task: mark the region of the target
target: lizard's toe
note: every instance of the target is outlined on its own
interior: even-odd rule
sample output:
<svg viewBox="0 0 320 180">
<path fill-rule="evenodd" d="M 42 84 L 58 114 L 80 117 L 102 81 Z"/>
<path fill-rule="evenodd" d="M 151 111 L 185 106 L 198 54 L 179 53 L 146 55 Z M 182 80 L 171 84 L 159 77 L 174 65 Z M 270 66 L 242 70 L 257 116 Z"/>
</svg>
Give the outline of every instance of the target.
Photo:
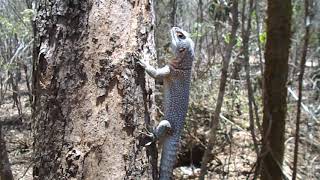
<svg viewBox="0 0 320 180">
<path fill-rule="evenodd" d="M 144 131 L 142 131 L 138 132 L 142 135 L 144 141 L 143 145 L 144 143 L 144 146 L 148 146 L 152 144 L 152 143 L 156 141 L 156 135 L 152 132 L 151 132 L 147 129 L 145 127 Z"/>
</svg>

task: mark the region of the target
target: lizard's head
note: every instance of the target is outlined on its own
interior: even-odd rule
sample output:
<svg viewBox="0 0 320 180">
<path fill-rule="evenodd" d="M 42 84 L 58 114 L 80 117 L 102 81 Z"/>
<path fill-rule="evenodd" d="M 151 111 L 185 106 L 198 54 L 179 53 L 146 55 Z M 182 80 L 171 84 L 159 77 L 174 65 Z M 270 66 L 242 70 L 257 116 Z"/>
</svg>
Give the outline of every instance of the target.
<svg viewBox="0 0 320 180">
<path fill-rule="evenodd" d="M 194 44 L 190 37 L 188 33 L 182 29 L 178 27 L 173 27 L 171 30 L 171 36 L 172 46 L 172 50 L 176 57 L 183 57 L 187 55 L 188 56 L 193 58 L 194 54 Z"/>
</svg>

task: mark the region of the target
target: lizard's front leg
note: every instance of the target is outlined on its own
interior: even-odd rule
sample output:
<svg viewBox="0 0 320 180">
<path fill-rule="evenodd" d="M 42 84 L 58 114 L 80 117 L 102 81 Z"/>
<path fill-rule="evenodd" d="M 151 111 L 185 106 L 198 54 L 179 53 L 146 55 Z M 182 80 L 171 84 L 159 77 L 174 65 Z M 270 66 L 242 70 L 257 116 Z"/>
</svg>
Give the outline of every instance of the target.
<svg viewBox="0 0 320 180">
<path fill-rule="evenodd" d="M 164 139 L 167 136 L 171 134 L 172 134 L 172 130 L 170 122 L 167 120 L 162 120 L 158 125 L 153 131 L 152 133 L 148 132 L 144 134 L 148 136 L 153 140 L 145 145 L 147 145 L 151 144 L 153 142 Z M 169 75 L 170 73 L 170 69 L 167 65 L 162 68 L 157 69 L 152 66 L 146 62 L 142 60 L 140 60 L 136 62 L 145 69 L 145 70 L 151 77 L 156 78 L 163 78 Z"/>
<path fill-rule="evenodd" d="M 156 78 L 163 78 L 169 75 L 170 73 L 170 69 L 168 65 L 165 66 L 161 68 L 157 69 L 149 64 L 143 60 L 138 60 L 137 62 L 140 66 L 144 68 L 145 70 L 151 77 Z"/>
</svg>

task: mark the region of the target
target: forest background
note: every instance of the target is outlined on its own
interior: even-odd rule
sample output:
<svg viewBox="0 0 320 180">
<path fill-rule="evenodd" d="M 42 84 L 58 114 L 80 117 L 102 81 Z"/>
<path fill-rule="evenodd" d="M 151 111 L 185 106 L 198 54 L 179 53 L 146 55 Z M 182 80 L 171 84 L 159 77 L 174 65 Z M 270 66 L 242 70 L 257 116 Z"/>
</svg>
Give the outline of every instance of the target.
<svg viewBox="0 0 320 180">
<path fill-rule="evenodd" d="M 207 160 L 208 179 L 248 179 L 259 178 L 264 166 L 261 162 L 265 156 L 265 139 L 274 143 L 284 153 L 279 157 L 283 163 L 273 162 L 280 170 L 280 177 L 284 179 L 319 179 L 320 175 L 320 119 L 320 2 L 316 0 L 300 0 L 284 1 L 279 4 L 290 3 L 288 15 L 291 15 L 289 36 L 290 42 L 283 45 L 289 47 L 288 62 L 283 66 L 276 62 L 269 66 L 265 63 L 268 58 L 267 47 L 267 20 L 272 14 L 266 9 L 273 1 L 240 0 L 236 1 L 212 0 L 166 0 L 150 2 L 152 7 L 148 9 L 149 4 L 130 2 L 126 4 L 121 1 L 112 3 L 121 6 L 128 7 L 145 6 L 148 12 L 140 17 L 140 10 L 133 9 L 123 10 L 124 14 L 130 12 L 137 17 L 137 21 L 130 19 L 131 24 L 138 24 L 136 37 L 139 41 L 128 44 L 147 44 L 151 52 L 143 52 L 153 65 L 162 66 L 171 59 L 169 29 L 174 26 L 179 26 L 189 32 L 195 43 L 196 58 L 194 62 L 189 109 L 177 163 L 174 173 L 176 179 L 194 179 L 200 176 L 203 157 L 211 139 L 215 137 L 213 148 Z M 87 91 L 77 89 L 88 79 L 72 75 L 73 71 L 83 69 L 82 64 L 77 62 L 78 57 L 85 59 L 116 56 L 114 52 L 122 50 L 118 42 L 122 38 L 107 34 L 102 43 L 108 44 L 116 48 L 104 47 L 112 50 L 94 54 L 100 48 L 97 44 L 105 31 L 101 22 L 97 20 L 96 31 L 88 31 L 88 37 L 93 39 L 87 54 L 81 55 L 83 45 L 73 38 L 87 36 L 75 31 L 64 36 L 62 32 L 71 32 L 72 27 L 80 27 L 79 31 L 84 30 L 82 11 L 89 11 L 105 3 L 98 1 L 85 3 L 75 0 L 66 1 L 0 0 L 0 98 L 1 172 L 11 172 L 14 179 L 41 179 L 41 170 L 37 170 L 45 164 L 44 156 L 37 156 L 61 145 L 59 140 L 49 141 L 59 137 L 42 133 L 41 128 L 45 126 L 39 122 L 44 115 L 37 111 L 37 106 L 45 108 L 40 111 L 56 115 L 55 107 L 48 107 L 36 90 L 38 85 L 51 92 L 57 97 L 63 99 L 56 85 L 46 79 L 46 75 L 50 74 L 50 68 L 43 70 L 41 62 L 44 38 L 53 38 L 59 48 L 52 56 L 58 56 L 52 60 L 59 62 L 60 57 L 70 53 L 70 64 L 66 64 L 66 68 L 51 76 L 62 76 L 60 72 L 71 72 L 60 79 L 66 79 L 66 87 L 83 93 Z M 135 90 L 136 86 L 131 83 L 138 77 L 143 80 L 142 71 L 119 73 L 115 70 L 105 72 L 122 76 L 116 82 L 100 69 L 99 75 L 94 75 L 99 87 L 96 109 L 91 112 L 101 124 L 97 126 L 113 127 L 111 118 L 119 122 L 123 121 L 127 135 L 115 134 L 110 129 L 110 134 L 101 133 L 101 137 L 112 136 L 129 139 L 134 143 L 138 136 L 131 123 L 133 119 L 141 119 L 145 115 L 144 108 L 150 111 L 151 122 L 160 120 L 162 116 L 162 82 L 154 82 L 147 78 L 143 83 L 152 90 L 152 106 L 147 107 L 147 95 L 139 96 L 137 103 L 132 103 L 131 97 L 127 98 L 126 94 L 141 92 L 148 94 L 147 89 Z M 107 166 L 106 151 L 117 153 L 117 148 L 111 151 L 105 143 L 108 139 L 87 145 L 97 140 L 86 133 L 81 137 L 78 144 L 74 143 L 78 137 L 71 132 L 62 134 L 70 137 L 71 144 L 66 145 L 60 158 L 69 156 L 64 162 L 59 160 L 59 165 L 47 165 L 48 172 L 69 178 L 74 177 L 95 177 L 85 168 L 91 160 L 100 157 L 103 165 Z M 285 106 L 279 101 L 279 106 L 285 109 L 284 126 L 271 127 L 270 139 L 266 138 L 265 92 L 272 92 L 265 85 L 268 68 L 286 76 L 284 88 L 278 90 L 285 93 Z M 133 159 L 121 161 L 114 167 L 125 170 L 106 170 L 107 174 L 120 173 L 119 177 L 136 177 L 140 164 L 135 164 L 133 168 L 125 169 L 138 161 L 129 156 L 121 159 Z M 76 98 L 69 96 L 68 104 L 64 100 L 49 101 L 62 107 L 79 108 L 85 113 L 84 107 L 78 105 Z M 78 19 L 70 25 L 51 28 L 58 33 L 44 31 L 52 24 L 70 22 L 68 17 Z M 70 109 L 70 123 L 76 117 L 81 118 L 92 115 L 82 113 L 78 116 Z M 116 96 L 108 100 L 108 96 L 114 96 L 113 87 L 117 87 L 125 98 Z M 115 67 L 104 59 L 99 59 L 98 66 Z M 118 53 L 119 57 L 116 61 L 133 58 L 131 55 Z M 53 18 L 65 9 L 64 20 Z M 119 104 L 131 104 L 121 109 L 112 104 L 119 100 Z M 60 40 L 70 38 L 71 45 L 59 44 Z M 78 150 L 83 161 L 82 166 L 76 163 Z M 114 17 L 109 21 L 122 22 L 126 18 Z M 154 26 L 145 25 L 142 29 L 139 23 L 141 19 Z M 89 132 L 92 124 L 88 123 L 81 131 Z M 105 118 L 114 107 L 116 116 Z M 135 70 L 128 61 L 123 69 Z M 52 125 L 48 130 L 57 135 L 56 126 Z M 87 150 L 82 145 L 82 138 L 91 137 L 86 139 Z M 45 148 L 41 146 L 48 143 L 57 144 Z M 53 118 L 60 119 L 68 119 L 62 111 L 63 116 Z M 74 45 L 76 53 L 72 58 L 74 50 L 67 50 Z M 99 14 L 110 9 L 97 9 Z M 55 157 L 59 150 L 55 150 L 50 158 Z M 149 159 L 141 152 L 140 159 Z M 56 66 L 48 61 L 47 67 Z M 50 118 L 42 123 L 51 124 Z M 63 131 L 73 131 L 74 127 Z M 115 137 L 110 143 L 119 140 Z M 87 17 L 88 22 L 95 21 Z M 83 126 L 82 121 L 77 126 Z M 46 55 L 50 55 L 49 49 Z M 48 47 L 54 46 L 49 43 Z M 53 175 L 52 179 L 58 178 Z"/>
</svg>

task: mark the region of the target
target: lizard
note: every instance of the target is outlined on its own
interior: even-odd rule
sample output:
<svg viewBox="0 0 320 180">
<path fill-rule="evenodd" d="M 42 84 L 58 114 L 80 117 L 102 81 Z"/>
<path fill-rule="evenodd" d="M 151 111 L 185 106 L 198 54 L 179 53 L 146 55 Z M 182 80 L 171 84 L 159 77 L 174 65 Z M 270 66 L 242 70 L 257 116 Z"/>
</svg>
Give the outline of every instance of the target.
<svg viewBox="0 0 320 180">
<path fill-rule="evenodd" d="M 194 56 L 194 44 L 187 32 L 178 27 L 173 27 L 170 32 L 171 38 L 171 48 L 175 56 L 168 64 L 161 68 L 157 69 L 141 59 L 137 61 L 151 77 L 163 79 L 164 85 L 164 118 L 153 131 L 152 133 L 147 133 L 149 137 L 153 138 L 152 143 L 160 139 L 162 143 L 162 150 L 160 168 L 160 180 L 167 180 L 172 178 L 173 170 L 177 155 L 181 134 L 183 130 L 184 124 L 189 102 L 189 93 L 191 78 L 191 73 Z"/>
</svg>

